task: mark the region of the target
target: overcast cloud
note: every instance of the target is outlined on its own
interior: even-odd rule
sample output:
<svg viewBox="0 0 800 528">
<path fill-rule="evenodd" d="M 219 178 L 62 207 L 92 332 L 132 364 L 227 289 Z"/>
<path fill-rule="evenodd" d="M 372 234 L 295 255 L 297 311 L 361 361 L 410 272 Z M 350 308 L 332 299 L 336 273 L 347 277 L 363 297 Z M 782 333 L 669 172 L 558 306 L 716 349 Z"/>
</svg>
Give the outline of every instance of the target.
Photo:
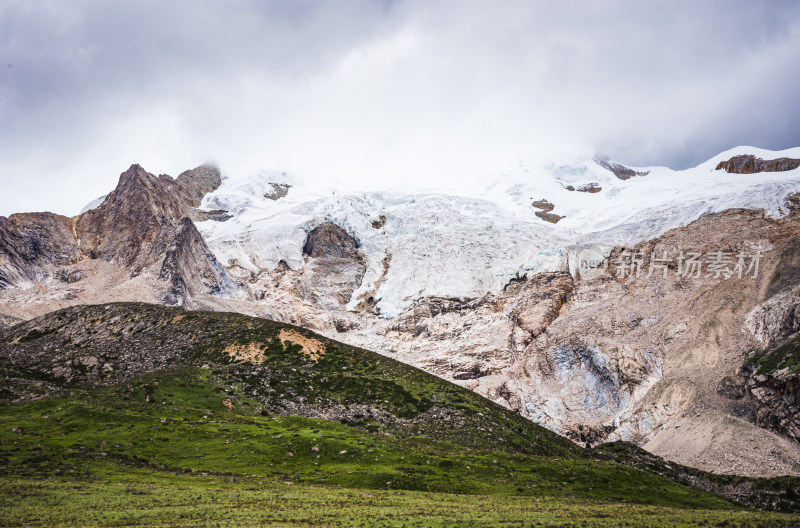
<svg viewBox="0 0 800 528">
<path fill-rule="evenodd" d="M 161 1 L 0 0 L 0 215 L 29 210 L 48 210 L 72 216 L 88 201 L 113 189 L 119 174 L 134 162 L 155 173 L 177 174 L 210 159 L 231 175 L 263 168 L 294 171 L 309 182 L 345 181 L 355 186 L 453 185 L 464 177 L 501 171 L 529 155 L 552 148 L 600 152 L 632 165 L 692 166 L 732 146 L 747 144 L 776 150 L 800 145 L 800 3 L 794 1 L 586 2 L 429 0 L 412 1 Z"/>
</svg>

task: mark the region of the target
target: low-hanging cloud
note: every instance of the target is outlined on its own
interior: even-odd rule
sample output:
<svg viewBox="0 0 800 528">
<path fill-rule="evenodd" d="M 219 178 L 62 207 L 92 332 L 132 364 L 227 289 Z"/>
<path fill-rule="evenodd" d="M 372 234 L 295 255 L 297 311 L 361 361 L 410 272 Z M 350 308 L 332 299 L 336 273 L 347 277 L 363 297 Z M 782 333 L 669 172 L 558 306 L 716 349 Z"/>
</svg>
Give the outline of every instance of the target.
<svg viewBox="0 0 800 528">
<path fill-rule="evenodd" d="M 452 186 L 465 177 L 501 171 L 533 153 L 548 149 L 600 152 L 632 165 L 690 166 L 741 143 L 777 149 L 800 145 L 800 100 L 795 96 L 800 75 L 800 4 L 793 1 L 658 2 L 442 1 L 201 1 L 59 2 L 6 0 L 0 10 L 0 214 L 43 209 L 74 215 L 85 202 L 112 189 L 119 173 L 136 161 L 152 172 L 175 174 L 205 161 L 215 161 L 230 175 L 265 168 L 289 170 L 323 186 L 336 179 L 355 187 Z"/>
</svg>

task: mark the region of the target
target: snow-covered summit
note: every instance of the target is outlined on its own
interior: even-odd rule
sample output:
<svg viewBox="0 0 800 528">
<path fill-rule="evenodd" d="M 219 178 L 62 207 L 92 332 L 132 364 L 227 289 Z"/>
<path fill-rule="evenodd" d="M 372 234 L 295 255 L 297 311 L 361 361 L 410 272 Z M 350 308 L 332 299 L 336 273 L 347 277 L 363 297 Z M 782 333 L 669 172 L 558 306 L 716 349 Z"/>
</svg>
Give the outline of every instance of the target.
<svg viewBox="0 0 800 528">
<path fill-rule="evenodd" d="M 739 146 L 688 170 L 677 171 L 664 167 L 628 167 L 638 175 L 624 180 L 589 156 L 572 156 L 524 163 L 516 170 L 464 183 L 459 189 L 437 192 L 416 192 L 395 189 L 382 192 L 348 192 L 343 189 L 316 189 L 285 173 L 263 172 L 244 178 L 225 178 L 221 186 L 203 200 L 202 208 L 227 210 L 234 217 L 224 222 L 209 220 L 197 225 L 220 262 L 256 273 L 275 269 L 282 260 L 294 271 L 304 267 L 303 246 L 307 232 L 323 222 L 332 222 L 342 227 L 356 239 L 367 260 L 367 270 L 360 288 L 352 295 L 351 308 L 362 293 L 376 289 L 377 306 L 384 317 L 396 316 L 420 297 L 468 298 L 499 291 L 512 277 L 531 272 L 567 271 L 570 247 L 583 244 L 632 245 L 693 221 L 703 215 L 731 208 L 763 209 L 774 218 L 789 212 L 782 209 L 788 195 L 800 191 L 800 169 L 779 173 L 735 174 L 714 170 L 718 162 L 740 154 L 752 154 L 765 159 L 800 156 L 800 148 L 777 152 Z M 551 212 L 561 218 L 554 224 L 536 216 L 538 200 L 552 205 Z M 275 200 L 275 185 L 286 191 Z"/>
</svg>

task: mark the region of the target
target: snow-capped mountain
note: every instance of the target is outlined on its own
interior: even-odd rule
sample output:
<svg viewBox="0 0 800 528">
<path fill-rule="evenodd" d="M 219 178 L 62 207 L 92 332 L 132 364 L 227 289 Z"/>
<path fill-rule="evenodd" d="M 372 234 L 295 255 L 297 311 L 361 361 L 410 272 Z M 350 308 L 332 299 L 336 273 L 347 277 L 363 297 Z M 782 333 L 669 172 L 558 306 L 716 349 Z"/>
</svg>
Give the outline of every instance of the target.
<svg viewBox="0 0 800 528">
<path fill-rule="evenodd" d="M 320 192 L 282 173 L 263 172 L 248 178 L 223 180 L 222 186 L 204 198 L 201 209 L 227 211 L 233 218 L 198 223 L 199 230 L 220 262 L 256 273 L 275 269 L 282 260 L 292 271 L 303 268 L 303 247 L 307 232 L 323 222 L 334 222 L 354 237 L 366 257 L 366 272 L 361 287 L 355 291 L 347 309 L 353 309 L 362 295 L 373 290 L 382 317 L 397 317 L 417 299 L 431 297 L 466 299 L 500 291 L 512 277 L 568 270 L 571 248 L 594 243 L 603 247 L 631 246 L 692 222 L 706 214 L 737 208 L 762 209 L 771 217 L 786 216 L 786 197 L 800 191 L 800 170 L 757 174 L 731 174 L 715 168 L 719 162 L 744 153 L 764 158 L 800 157 L 800 148 L 777 152 L 741 146 L 723 153 L 692 169 L 676 171 L 663 167 L 627 167 L 583 155 L 537 162 L 513 172 L 466 183 L 460 189 L 440 193 L 404 191 L 349 193 L 342 189 Z M 273 185 L 291 185 L 286 196 L 276 200 L 269 197 Z M 633 174 L 625 179 L 612 172 L 616 166 Z M 552 223 L 536 215 L 538 211 L 550 216 Z M 392 259 L 387 269 L 383 266 L 387 258 Z"/>
<path fill-rule="evenodd" d="M 797 394 L 798 373 L 786 369 L 756 373 L 750 351 L 770 353 L 800 330 L 800 167 L 800 148 L 777 152 L 739 146 L 691 169 L 676 171 L 663 167 L 634 167 L 592 156 L 545 156 L 523 162 L 514 170 L 464 182 L 455 189 L 390 189 L 365 192 L 307 183 L 289 173 L 266 171 L 243 177 L 225 176 L 224 171 L 204 165 L 174 178 L 152 175 L 136 164 L 123 174 L 116 189 L 73 219 L 48 213 L 27 213 L 0 219 L 0 315 L 26 319 L 63 306 L 128 300 L 177 305 L 196 309 L 229 310 L 293 323 L 402 360 L 468 387 L 578 442 L 626 439 L 676 461 L 711 470 L 763 475 L 800 474 L 800 402 L 776 395 Z M 687 273 L 675 257 L 682 253 L 746 257 L 756 273 Z M 620 273 L 624 247 L 641 256 L 642 274 Z M 598 269 L 588 275 L 582 266 L 587 252 Z M 652 273 L 655 254 L 662 262 L 658 273 Z"/>
</svg>

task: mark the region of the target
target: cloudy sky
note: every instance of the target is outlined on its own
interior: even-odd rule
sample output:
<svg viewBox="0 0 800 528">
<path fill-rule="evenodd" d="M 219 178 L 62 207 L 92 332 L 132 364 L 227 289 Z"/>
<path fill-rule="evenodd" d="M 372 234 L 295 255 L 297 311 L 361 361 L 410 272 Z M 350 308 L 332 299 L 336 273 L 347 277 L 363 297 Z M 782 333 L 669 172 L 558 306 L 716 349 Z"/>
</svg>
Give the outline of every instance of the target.
<svg viewBox="0 0 800 528">
<path fill-rule="evenodd" d="M 232 176 L 262 168 L 294 171 L 307 181 L 323 184 L 335 180 L 356 186 L 455 185 L 464 178 L 501 171 L 536 153 L 550 149 L 601 152 L 627 164 L 689 167 L 737 144 L 781 149 L 800 145 L 800 1 L 555 1 L 388 0 L 358 1 L 252 0 L 182 1 L 0 0 L 0 215 L 29 210 L 48 210 L 72 216 L 88 201 L 113 189 L 119 174 L 135 161 L 151 172 L 173 174 L 211 160 Z"/>
</svg>

